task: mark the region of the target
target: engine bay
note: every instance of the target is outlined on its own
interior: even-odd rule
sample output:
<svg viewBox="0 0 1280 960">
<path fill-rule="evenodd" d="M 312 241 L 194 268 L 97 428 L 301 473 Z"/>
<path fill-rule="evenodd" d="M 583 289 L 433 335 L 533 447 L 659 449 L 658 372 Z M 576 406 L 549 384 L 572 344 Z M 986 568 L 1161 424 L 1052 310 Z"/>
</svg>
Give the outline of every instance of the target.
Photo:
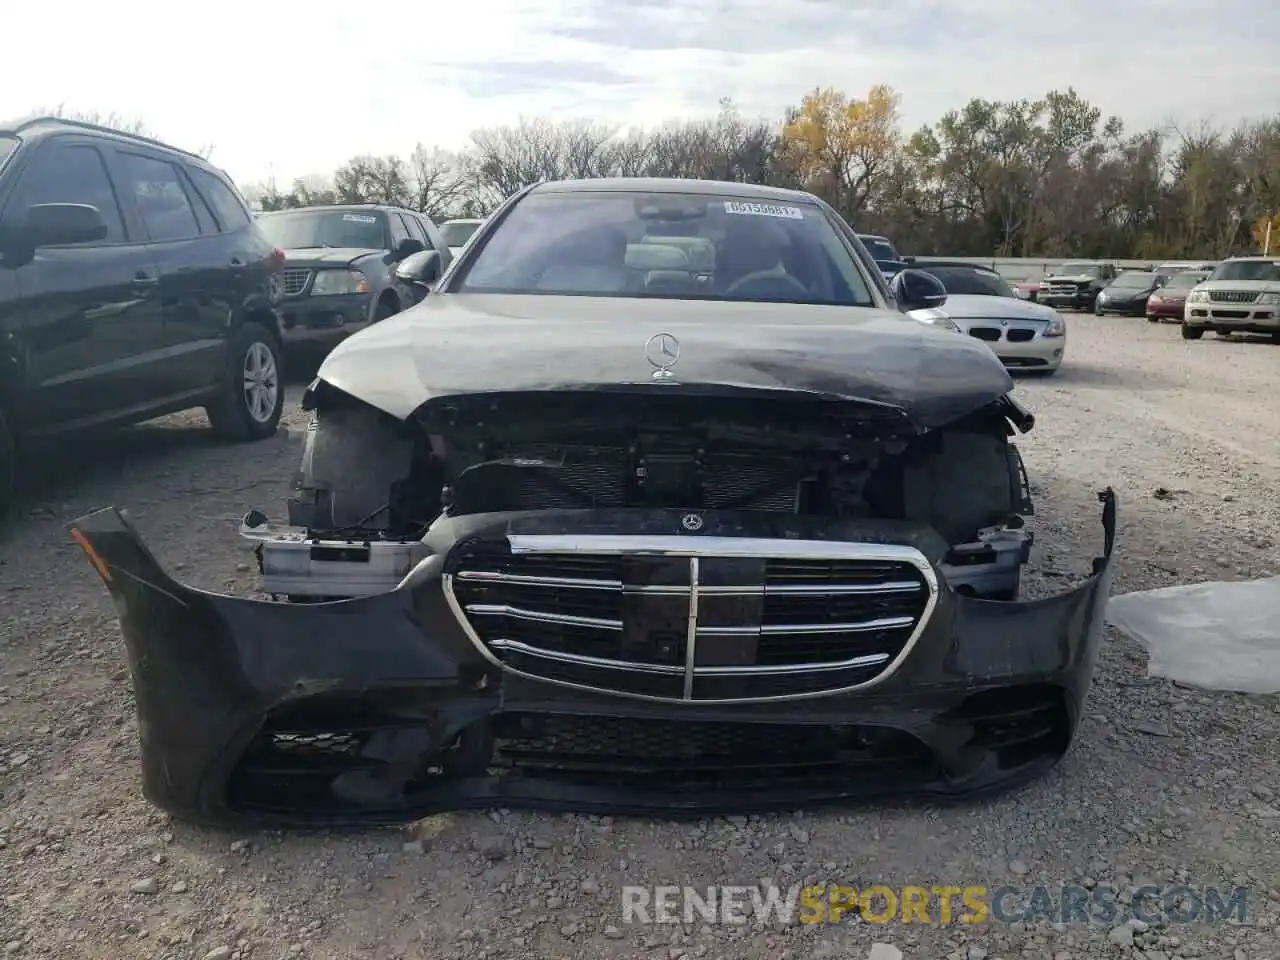
<svg viewBox="0 0 1280 960">
<path fill-rule="evenodd" d="M 890 405 L 805 398 L 655 395 L 651 393 L 532 392 L 458 397 L 408 421 L 398 421 L 342 395 L 315 411 L 286 526 L 272 525 L 258 512 L 245 517 L 242 533 L 260 542 L 265 592 L 294 598 L 330 599 L 392 589 L 422 555 L 421 540 L 437 519 L 475 514 L 590 509 L 724 511 L 875 520 L 904 520 L 929 526 L 952 547 L 944 563 L 954 587 L 981 596 L 1014 598 L 1032 540 L 1023 518 L 1034 513 L 1026 473 L 1012 437 L 1020 409 L 995 403 L 936 431 L 918 432 Z"/>
</svg>

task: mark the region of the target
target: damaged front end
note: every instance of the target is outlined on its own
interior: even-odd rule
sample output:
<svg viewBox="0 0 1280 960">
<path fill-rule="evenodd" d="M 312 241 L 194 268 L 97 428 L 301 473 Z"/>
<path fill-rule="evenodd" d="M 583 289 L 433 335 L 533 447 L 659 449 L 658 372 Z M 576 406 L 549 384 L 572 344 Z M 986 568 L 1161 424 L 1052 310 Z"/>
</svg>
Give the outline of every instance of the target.
<svg viewBox="0 0 1280 960">
<path fill-rule="evenodd" d="M 117 602 L 136 688 L 146 792 L 157 804 L 189 818 L 326 824 L 404 820 L 442 809 L 495 805 L 676 815 L 776 808 L 887 794 L 966 795 L 1011 785 L 1049 769 L 1068 749 L 1091 678 L 1112 574 L 1116 500 L 1103 492 L 1103 549 L 1084 583 L 1054 598 L 1019 601 L 1019 574 L 1033 542 L 1022 519 L 1032 511 L 1025 471 L 1009 436 L 1033 421 L 1010 397 L 923 431 L 895 405 L 758 389 L 633 389 L 475 394 L 433 401 L 401 421 L 320 383 L 308 397 L 316 413 L 287 525 L 250 513 L 241 532 L 259 542 L 266 601 L 214 595 L 174 582 L 117 510 L 98 511 L 72 527 Z"/>
</svg>

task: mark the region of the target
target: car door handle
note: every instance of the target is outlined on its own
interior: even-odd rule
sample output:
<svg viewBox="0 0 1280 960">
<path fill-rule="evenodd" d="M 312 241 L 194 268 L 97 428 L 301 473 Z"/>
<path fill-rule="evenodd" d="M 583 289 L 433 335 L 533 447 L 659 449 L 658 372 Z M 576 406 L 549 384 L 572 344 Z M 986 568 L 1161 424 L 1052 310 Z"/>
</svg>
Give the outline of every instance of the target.
<svg viewBox="0 0 1280 960">
<path fill-rule="evenodd" d="M 133 286 L 137 288 L 148 288 L 156 286 L 159 282 L 158 277 L 149 275 L 139 270 L 135 275 L 133 282 Z"/>
</svg>

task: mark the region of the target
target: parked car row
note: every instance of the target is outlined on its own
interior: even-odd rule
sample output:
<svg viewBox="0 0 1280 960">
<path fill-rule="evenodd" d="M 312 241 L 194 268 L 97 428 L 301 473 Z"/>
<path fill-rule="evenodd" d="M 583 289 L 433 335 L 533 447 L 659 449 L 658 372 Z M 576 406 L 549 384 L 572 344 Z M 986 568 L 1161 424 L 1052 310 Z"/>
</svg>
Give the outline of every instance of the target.
<svg viewBox="0 0 1280 960">
<path fill-rule="evenodd" d="M 283 353 L 286 345 L 312 343 L 324 348 L 419 301 L 430 278 L 441 275 L 453 259 L 449 243 L 429 218 L 415 211 L 370 204 L 299 209 L 254 215 L 230 178 L 201 157 L 141 136 L 59 118 L 38 118 L 0 127 L 0 508 L 11 490 L 21 445 L 76 430 L 137 422 L 187 408 L 204 407 L 216 432 L 232 440 L 253 440 L 275 434 L 283 404 Z M 404 276 L 401 266 L 417 255 L 413 276 Z"/>
<path fill-rule="evenodd" d="M 1267 334 L 1280 342 L 1280 259 L 1267 256 L 1230 258 L 1219 263 L 1169 262 L 1148 270 L 1118 271 L 1113 264 L 1099 261 L 1084 261 L 1065 264 L 1056 274 L 1039 282 L 1036 297 L 1039 303 L 1090 309 L 1097 315 L 1145 316 L 1150 322 L 1179 321 L 1183 339 L 1200 339 L 1207 330 L 1226 337 L 1236 333 Z"/>
</svg>

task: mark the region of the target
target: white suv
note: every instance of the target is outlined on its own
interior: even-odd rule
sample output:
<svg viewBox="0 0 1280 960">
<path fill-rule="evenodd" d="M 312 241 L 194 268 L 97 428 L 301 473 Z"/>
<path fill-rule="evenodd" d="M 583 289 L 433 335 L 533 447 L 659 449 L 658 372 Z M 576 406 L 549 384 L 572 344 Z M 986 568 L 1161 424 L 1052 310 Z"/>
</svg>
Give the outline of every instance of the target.
<svg viewBox="0 0 1280 960">
<path fill-rule="evenodd" d="M 1280 259 L 1272 257 L 1244 257 L 1228 259 L 1219 264 L 1209 278 L 1191 290 L 1187 297 L 1181 330 L 1183 339 L 1193 340 L 1201 338 L 1207 329 L 1226 336 L 1236 332 L 1270 334 L 1273 340 L 1280 342 Z"/>
</svg>

